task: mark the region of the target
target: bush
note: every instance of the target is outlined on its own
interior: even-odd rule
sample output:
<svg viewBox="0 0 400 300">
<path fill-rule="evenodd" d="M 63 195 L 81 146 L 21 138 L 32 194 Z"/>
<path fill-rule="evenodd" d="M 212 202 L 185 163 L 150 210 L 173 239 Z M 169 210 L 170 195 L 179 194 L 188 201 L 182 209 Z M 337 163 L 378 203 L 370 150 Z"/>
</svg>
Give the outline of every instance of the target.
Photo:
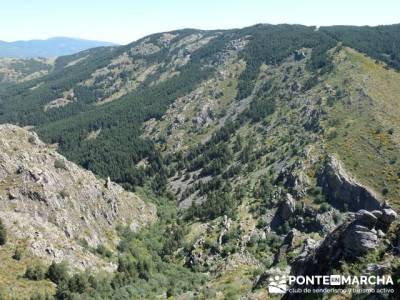
<svg viewBox="0 0 400 300">
<path fill-rule="evenodd" d="M 385 195 L 387 195 L 389 192 L 388 188 L 386 187 L 385 186 L 382 190 L 382 194 Z"/>
<path fill-rule="evenodd" d="M 0 221 L 0 245 L 4 245 L 6 243 L 7 239 L 7 233 L 5 228 L 3 224 L 1 218 Z"/>
<path fill-rule="evenodd" d="M 107 248 L 104 245 L 100 244 L 102 245 L 98 245 L 96 249 L 96 253 L 104 257 L 111 258 L 112 256 L 112 251 Z"/>
<path fill-rule="evenodd" d="M 46 293 L 44 294 L 37 292 L 31 296 L 30 297 L 29 299 L 32 300 L 51 300 L 55 298 L 50 295 Z"/>
<path fill-rule="evenodd" d="M 28 141 L 30 144 L 35 144 L 36 140 L 35 142 L 35 137 L 33 136 L 29 136 Z"/>
<path fill-rule="evenodd" d="M 68 267 L 66 263 L 65 262 L 57 263 L 53 261 L 51 265 L 49 267 L 46 273 L 46 278 L 50 280 L 56 284 L 58 284 L 68 278 Z"/>
<path fill-rule="evenodd" d="M 123 282 L 130 281 L 137 278 L 138 276 L 136 265 L 137 262 L 135 258 L 129 255 L 123 255 L 119 257 L 118 262 L 118 267 L 117 271 L 121 274 L 121 278 Z"/>
<path fill-rule="evenodd" d="M 88 278 L 87 274 L 83 273 L 77 273 L 79 274 L 74 274 L 68 281 L 68 285 L 69 291 L 74 292 L 72 293 L 77 293 L 81 294 L 85 292 L 90 286 L 89 278 Z"/>
<path fill-rule="evenodd" d="M 64 189 L 65 190 L 61 190 L 59 193 L 59 196 L 63 199 L 67 198 L 69 197 L 69 193 Z"/>
<path fill-rule="evenodd" d="M 28 279 L 37 281 L 39 280 L 43 280 L 45 277 L 45 270 L 44 266 L 38 263 L 37 264 L 30 266 L 28 266 L 24 275 L 24 277 L 28 278 Z"/>
<path fill-rule="evenodd" d="M 321 204 L 319 210 L 320 213 L 323 213 L 329 211 L 330 207 L 331 206 L 327 203 L 325 202 Z"/>
<path fill-rule="evenodd" d="M 64 160 L 62 159 L 58 159 L 54 161 L 54 167 L 57 169 L 62 169 L 66 170 L 66 165 Z"/>
<path fill-rule="evenodd" d="M 328 129 L 326 135 L 327 139 L 330 140 L 331 140 L 337 137 L 337 131 L 335 127 L 331 127 L 329 128 Z"/>
<path fill-rule="evenodd" d="M 237 203 L 233 196 L 229 193 L 223 192 L 212 192 L 207 195 L 208 200 L 199 205 L 197 205 L 193 202 L 191 207 L 187 210 L 187 216 L 190 220 L 190 218 L 196 217 L 202 220 L 211 220 L 216 218 L 220 216 L 226 215 L 230 218 L 235 218 L 237 211 Z"/>
<path fill-rule="evenodd" d="M 12 257 L 14 260 L 20 261 L 22 257 L 22 253 L 20 249 L 16 248 L 18 249 L 15 249 L 15 251 Z"/>
</svg>

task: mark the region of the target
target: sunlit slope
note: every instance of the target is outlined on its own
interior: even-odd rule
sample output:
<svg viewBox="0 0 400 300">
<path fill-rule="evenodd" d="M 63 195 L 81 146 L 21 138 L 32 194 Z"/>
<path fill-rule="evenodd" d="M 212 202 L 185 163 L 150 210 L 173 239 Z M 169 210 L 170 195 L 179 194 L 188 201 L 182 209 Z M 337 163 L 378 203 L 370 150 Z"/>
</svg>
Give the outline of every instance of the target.
<svg viewBox="0 0 400 300">
<path fill-rule="evenodd" d="M 325 122 L 327 148 L 329 152 L 337 153 L 348 169 L 363 183 L 371 187 L 392 203 L 399 205 L 398 194 L 400 190 L 400 170 L 399 165 L 400 147 L 400 73 L 393 70 L 350 48 L 341 48 L 334 54 L 335 70 L 327 80 L 329 87 L 339 87 L 343 90 L 344 97 L 339 101 L 328 101 L 331 107 Z"/>
</svg>

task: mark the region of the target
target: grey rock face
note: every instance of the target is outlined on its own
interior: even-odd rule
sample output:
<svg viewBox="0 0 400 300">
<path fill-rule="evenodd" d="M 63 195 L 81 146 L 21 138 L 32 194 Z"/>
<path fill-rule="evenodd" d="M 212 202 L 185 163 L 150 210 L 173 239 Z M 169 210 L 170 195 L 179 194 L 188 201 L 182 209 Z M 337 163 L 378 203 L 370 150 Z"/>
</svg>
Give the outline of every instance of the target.
<svg viewBox="0 0 400 300">
<path fill-rule="evenodd" d="M 377 218 L 381 218 L 381 217 L 383 214 L 383 212 L 379 210 L 374 210 L 370 212 Z"/>
<path fill-rule="evenodd" d="M 355 214 L 356 221 L 357 220 L 359 221 L 357 222 L 367 227 L 368 228 L 372 229 L 375 225 L 378 220 L 378 218 L 372 213 L 366 210 L 363 209 L 359 211 Z"/>
<path fill-rule="evenodd" d="M 352 211 L 357 211 L 361 209 L 372 210 L 380 209 L 381 203 L 377 195 L 373 191 L 359 183 L 346 172 L 341 163 L 336 157 L 330 156 L 318 179 L 320 186 L 322 186 L 324 192 L 333 207 L 344 208 L 345 206 Z"/>
<path fill-rule="evenodd" d="M 322 113 L 322 112 L 321 108 L 315 108 L 305 107 L 302 112 L 304 116 L 305 121 L 303 125 L 304 129 L 311 132 L 318 132 L 321 128 L 319 119 L 320 120 Z"/>
<path fill-rule="evenodd" d="M 69 162 L 55 151 L 54 147 L 48 146 L 41 142 L 36 134 L 12 125 L 0 125 L 0 216 L 13 237 L 26 240 L 30 251 L 34 254 L 50 261 L 54 260 L 58 261 L 67 260 L 72 265 L 79 268 L 94 267 L 99 263 L 98 258 L 83 249 L 77 241 L 85 241 L 90 247 L 97 247 L 100 243 L 112 248 L 119 242 L 115 229 L 117 225 L 129 226 L 133 230 L 137 230 L 142 227 L 153 222 L 156 218 L 155 207 L 145 202 L 136 195 L 128 192 L 118 185 L 109 180 L 105 182 L 96 178 L 93 173 L 82 169 L 73 163 Z"/>
<path fill-rule="evenodd" d="M 306 56 L 304 52 L 305 51 L 300 50 L 296 50 L 295 52 L 294 50 L 294 59 L 297 61 L 301 60 L 305 58 L 306 58 Z"/>
<path fill-rule="evenodd" d="M 382 213 L 381 220 L 386 223 L 391 223 L 397 218 L 397 214 L 393 209 L 389 208 L 384 208 L 383 210 L 382 208 Z"/>
<path fill-rule="evenodd" d="M 332 209 L 324 213 L 318 213 L 315 217 L 316 221 L 318 222 L 321 227 L 321 231 L 326 234 L 332 231 L 337 225 L 335 222 L 335 215 L 337 214 L 337 210 L 336 212 L 332 207 Z"/>
<path fill-rule="evenodd" d="M 290 193 L 296 197 L 302 197 L 307 194 L 307 189 L 310 184 L 310 178 L 307 176 L 301 163 L 295 163 L 291 165 L 283 168 L 280 172 L 275 180 L 275 184 L 281 181 L 286 188 L 287 188 Z"/>
<path fill-rule="evenodd" d="M 343 242 L 344 247 L 345 254 L 344 252 L 345 257 L 350 258 L 355 258 L 366 254 L 376 248 L 378 244 L 378 237 L 376 231 L 371 230 L 368 228 L 361 225 L 356 225 L 354 224 L 347 229 L 344 235 Z"/>
<path fill-rule="evenodd" d="M 390 223 L 383 223 L 386 219 L 384 209 L 391 210 L 388 205 L 381 210 L 375 210 L 371 212 L 363 209 L 354 214 L 351 214 L 347 220 L 329 233 L 317 247 L 308 247 L 307 251 L 305 250 L 297 257 L 293 265 L 293 273 L 298 275 L 325 274 L 331 269 L 337 267 L 341 260 L 350 261 L 367 254 L 378 246 L 390 225 Z M 395 218 L 392 213 L 388 211 L 392 217 L 387 219 L 393 222 Z"/>
<path fill-rule="evenodd" d="M 290 194 L 286 194 L 286 198 L 282 203 L 279 210 L 279 213 L 282 220 L 286 220 L 294 214 L 296 206 L 295 200 Z"/>
</svg>

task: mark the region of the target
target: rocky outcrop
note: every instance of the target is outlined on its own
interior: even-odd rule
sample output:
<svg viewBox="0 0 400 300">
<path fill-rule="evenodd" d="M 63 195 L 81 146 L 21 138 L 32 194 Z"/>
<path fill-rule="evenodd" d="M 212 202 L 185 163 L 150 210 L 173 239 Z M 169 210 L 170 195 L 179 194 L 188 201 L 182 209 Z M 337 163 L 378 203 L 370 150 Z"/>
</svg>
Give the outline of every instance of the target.
<svg viewBox="0 0 400 300">
<path fill-rule="evenodd" d="M 377 247 L 378 243 L 378 238 L 376 230 L 372 229 L 372 230 L 364 226 L 354 224 L 347 230 L 343 238 L 343 242 L 345 246 L 344 249 L 344 257 L 349 258 L 353 257 L 356 258 L 360 256 L 368 253 Z"/>
<path fill-rule="evenodd" d="M 286 194 L 285 200 L 282 202 L 278 211 L 279 215 L 282 220 L 286 220 L 292 216 L 293 216 L 294 212 L 295 212 L 296 206 L 295 200 L 290 194 Z"/>
<path fill-rule="evenodd" d="M 81 247 L 85 244 L 93 248 L 103 244 L 113 249 L 118 241 L 115 229 L 117 225 L 129 226 L 132 230 L 136 230 L 156 220 L 156 211 L 154 206 L 145 202 L 136 195 L 126 191 L 121 187 L 110 180 L 105 181 L 97 179 L 93 174 L 68 161 L 55 151 L 54 147 L 45 145 L 34 133 L 12 125 L 0 125 L 0 216 L 4 221 L 8 229 L 16 239 L 23 239 L 27 241 L 28 249 L 34 254 L 50 261 L 54 260 L 58 261 L 67 260 L 73 265 L 79 268 L 84 268 L 96 265 L 96 259 Z"/>
<path fill-rule="evenodd" d="M 303 126 L 306 131 L 315 132 L 317 132 L 321 130 L 320 121 L 322 114 L 322 109 L 320 108 L 315 108 L 307 107 L 307 106 L 303 108 L 302 112 L 304 116 L 304 120 Z"/>
<path fill-rule="evenodd" d="M 329 156 L 318 178 L 318 182 L 332 206 L 342 209 L 346 208 L 352 211 L 357 211 L 361 209 L 372 210 L 379 209 L 381 205 L 381 202 L 376 194 L 370 189 L 360 184 L 351 176 L 347 173 L 342 164 L 335 156 Z"/>
<path fill-rule="evenodd" d="M 381 209 L 373 211 L 361 210 L 354 214 L 350 215 L 348 219 L 325 237 L 325 238 L 318 246 L 310 247 L 304 247 L 303 253 L 299 255 L 293 264 L 293 273 L 297 275 L 324 274 L 328 274 L 330 270 L 334 269 L 342 261 L 352 261 L 357 258 L 367 254 L 378 246 L 382 237 L 389 228 L 391 222 L 387 222 L 388 217 L 383 215 L 388 213 L 393 216 L 388 220 L 393 221 L 397 218 L 397 214 L 390 208 L 387 205 Z"/>
<path fill-rule="evenodd" d="M 294 53 L 294 59 L 297 61 L 301 60 L 307 57 L 306 56 L 306 55 L 303 50 L 295 50 Z"/>
<path fill-rule="evenodd" d="M 272 229 L 276 231 L 280 226 L 286 222 L 288 222 L 295 214 L 296 206 L 295 199 L 288 192 L 286 195 L 282 195 L 282 199 L 278 207 L 275 212 L 275 213 L 270 223 L 271 230 Z"/>
<path fill-rule="evenodd" d="M 279 249 L 275 254 L 274 258 L 273 265 L 275 265 L 284 260 L 287 259 L 287 254 L 294 249 L 295 245 L 295 241 L 298 236 L 299 236 L 299 232 L 294 228 L 289 231 L 289 232 L 285 237 L 282 244 Z"/>
<path fill-rule="evenodd" d="M 275 180 L 274 184 L 279 184 L 280 181 L 288 190 L 292 194 L 297 198 L 300 198 L 306 195 L 307 189 L 310 185 L 310 179 L 305 172 L 304 166 L 302 162 L 297 162 L 283 168 L 282 168 Z"/>
<path fill-rule="evenodd" d="M 204 126 L 206 126 L 212 122 L 214 117 L 213 114 L 213 110 L 212 105 L 211 103 L 207 103 L 205 104 L 204 104 L 200 111 L 197 114 L 192 120 L 194 126 L 198 129 Z"/>
<path fill-rule="evenodd" d="M 315 217 L 316 222 L 320 227 L 320 231 L 324 234 L 326 234 L 330 232 L 335 228 L 337 224 L 336 224 L 335 220 L 340 213 L 338 211 L 333 208 L 330 209 L 330 210 L 324 213 L 317 213 Z"/>
</svg>

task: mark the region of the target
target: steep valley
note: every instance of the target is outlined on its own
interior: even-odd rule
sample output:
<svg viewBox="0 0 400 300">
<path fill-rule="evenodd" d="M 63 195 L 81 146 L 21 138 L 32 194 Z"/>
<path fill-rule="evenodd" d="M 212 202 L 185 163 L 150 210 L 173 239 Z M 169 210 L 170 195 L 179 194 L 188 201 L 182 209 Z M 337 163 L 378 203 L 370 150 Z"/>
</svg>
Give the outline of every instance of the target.
<svg viewBox="0 0 400 300">
<path fill-rule="evenodd" d="M 0 219 L 7 231 L 8 241 L 0 250 L 11 273 L 13 267 L 22 278 L 12 280 L 0 271 L 0 296 L 28 297 L 37 294 L 60 299 L 280 299 L 280 295 L 268 295 L 268 278 L 277 275 L 386 274 L 395 278 L 394 293 L 384 294 L 385 300 L 399 297 L 400 233 L 398 214 L 400 207 L 400 120 L 399 25 L 368 27 L 333 26 L 319 28 L 296 25 L 259 25 L 241 29 L 206 31 L 187 29 L 151 35 L 125 46 L 92 49 L 56 59 L 48 73 L 0 88 L 0 130 Z M 37 260 L 47 268 L 52 263 L 68 262 L 70 270 L 61 281 L 44 274 L 39 280 L 23 277 L 30 262 Z M 21 249 L 24 258 L 20 262 L 9 257 L 17 249 Z M 287 293 L 284 299 L 302 299 Z M 356 295 L 348 294 L 339 299 L 353 299 Z M 6 288 L 13 280 L 15 287 Z"/>
</svg>

